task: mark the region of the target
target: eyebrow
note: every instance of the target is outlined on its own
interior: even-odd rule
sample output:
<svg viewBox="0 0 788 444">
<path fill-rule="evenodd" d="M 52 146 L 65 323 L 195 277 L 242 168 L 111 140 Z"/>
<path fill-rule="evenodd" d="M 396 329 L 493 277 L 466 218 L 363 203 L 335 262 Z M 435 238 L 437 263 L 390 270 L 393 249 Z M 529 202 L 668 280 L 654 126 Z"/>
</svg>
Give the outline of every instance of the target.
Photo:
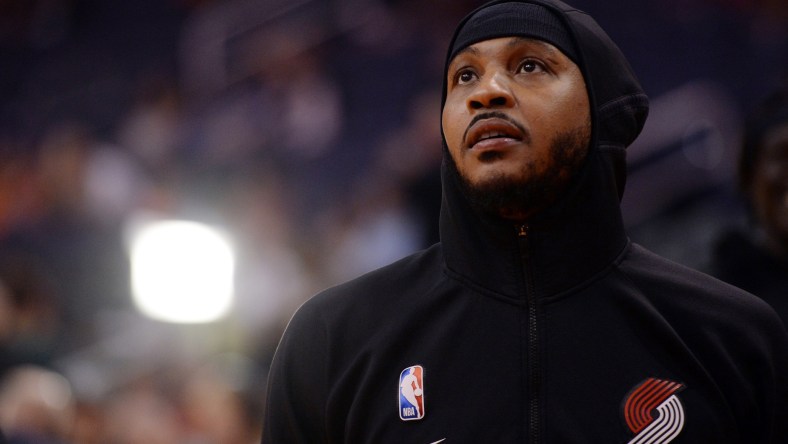
<svg viewBox="0 0 788 444">
<path fill-rule="evenodd" d="M 522 43 L 529 44 L 535 44 L 548 51 L 553 54 L 559 51 L 555 46 L 549 43 L 542 40 L 536 38 L 528 37 L 514 36 L 511 41 L 507 43 L 507 48 L 512 48 L 517 46 Z"/>
<path fill-rule="evenodd" d="M 538 40 L 531 38 L 516 36 L 511 38 L 511 39 L 507 44 L 507 48 L 510 48 L 515 47 L 523 43 L 529 44 L 538 41 Z"/>
<path fill-rule="evenodd" d="M 465 54 L 470 53 L 473 55 L 478 55 L 480 51 L 476 48 L 472 46 L 467 46 L 455 54 L 451 61 L 452 62 L 458 57 Z"/>
</svg>

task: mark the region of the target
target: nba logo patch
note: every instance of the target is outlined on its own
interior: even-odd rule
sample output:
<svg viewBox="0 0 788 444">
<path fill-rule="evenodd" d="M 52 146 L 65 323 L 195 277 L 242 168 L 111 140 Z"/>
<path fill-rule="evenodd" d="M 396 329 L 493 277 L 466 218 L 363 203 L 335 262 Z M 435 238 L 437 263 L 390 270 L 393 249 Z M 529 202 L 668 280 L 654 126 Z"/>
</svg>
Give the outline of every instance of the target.
<svg viewBox="0 0 788 444">
<path fill-rule="evenodd" d="M 404 421 L 419 420 L 423 418 L 425 414 L 424 391 L 424 372 L 423 367 L 419 365 L 415 365 L 407 368 L 402 371 L 399 377 L 398 401 L 399 409 L 399 416 Z"/>
</svg>

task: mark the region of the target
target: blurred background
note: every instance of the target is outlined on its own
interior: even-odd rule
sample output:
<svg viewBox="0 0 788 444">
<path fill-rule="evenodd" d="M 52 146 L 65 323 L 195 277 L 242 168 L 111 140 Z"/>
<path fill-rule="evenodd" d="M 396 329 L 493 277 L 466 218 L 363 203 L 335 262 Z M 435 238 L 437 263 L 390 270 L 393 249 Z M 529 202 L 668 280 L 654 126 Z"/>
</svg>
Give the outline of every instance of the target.
<svg viewBox="0 0 788 444">
<path fill-rule="evenodd" d="M 267 366 L 292 311 L 316 292 L 436 242 L 440 193 L 440 84 L 445 48 L 457 21 L 480 2 L 467 0 L 0 0 L 0 429 L 14 443 L 258 443 Z M 592 14 L 623 50 L 653 102 L 644 133 L 629 150 L 630 175 L 623 206 L 632 239 L 663 255 L 695 268 L 707 268 L 711 243 L 720 232 L 745 220 L 735 183 L 735 169 L 744 113 L 785 81 L 788 64 L 788 4 L 783 0 L 577 0 L 572 4 Z"/>
</svg>

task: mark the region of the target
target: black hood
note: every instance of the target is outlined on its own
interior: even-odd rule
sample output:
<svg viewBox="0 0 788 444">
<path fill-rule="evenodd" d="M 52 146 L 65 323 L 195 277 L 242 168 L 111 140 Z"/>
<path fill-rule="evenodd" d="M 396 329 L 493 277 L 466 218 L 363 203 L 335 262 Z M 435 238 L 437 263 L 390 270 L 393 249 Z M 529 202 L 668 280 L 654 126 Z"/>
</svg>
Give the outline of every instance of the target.
<svg viewBox="0 0 788 444">
<path fill-rule="evenodd" d="M 522 2 L 492 1 L 471 12 L 458 26 L 450 45 L 444 70 L 442 108 L 446 98 L 446 73 L 452 52 L 456 52 L 459 32 L 472 16 L 490 6 L 505 3 L 527 3 L 548 9 L 564 26 L 568 34 L 572 51 L 571 57 L 581 70 L 586 83 L 591 111 L 592 129 L 591 145 L 584 164 L 567 191 L 551 207 L 529 219 L 528 249 L 534 271 L 537 294 L 548 295 L 562 291 L 592 276 L 610 263 L 623 249 L 627 243 L 619 207 L 626 180 L 625 150 L 640 133 L 648 112 L 648 100 L 625 57 L 592 17 L 559 1 L 531 0 Z M 444 162 L 442 170 L 443 197 L 440 220 L 440 231 L 448 268 L 476 284 L 510 298 L 520 299 L 523 293 L 521 252 L 512 223 L 483 216 L 474 212 L 461 192 L 461 187 L 447 166 L 448 150 L 443 140 Z M 462 41 L 463 46 L 475 43 Z"/>
</svg>

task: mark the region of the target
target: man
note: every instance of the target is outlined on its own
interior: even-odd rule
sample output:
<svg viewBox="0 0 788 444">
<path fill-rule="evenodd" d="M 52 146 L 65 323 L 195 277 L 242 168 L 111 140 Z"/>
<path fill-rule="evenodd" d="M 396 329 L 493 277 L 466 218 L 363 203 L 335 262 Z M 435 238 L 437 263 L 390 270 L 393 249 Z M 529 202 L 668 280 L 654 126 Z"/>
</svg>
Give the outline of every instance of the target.
<svg viewBox="0 0 788 444">
<path fill-rule="evenodd" d="M 768 97 L 749 117 L 746 125 L 745 138 L 739 161 L 739 186 L 748 207 L 751 222 L 747 230 L 737 229 L 724 233 L 715 245 L 713 268 L 712 273 L 717 277 L 761 297 L 777 311 L 784 323 L 788 326 L 788 90 L 779 90 Z"/>
<path fill-rule="evenodd" d="M 624 150 L 640 132 L 647 113 L 647 99 L 622 54 L 590 17 L 556 0 L 533 0 L 521 2 L 494 1 L 474 11 L 460 23 L 449 49 L 445 73 L 442 123 L 444 136 L 443 197 L 440 219 L 440 244 L 318 295 L 301 307 L 285 332 L 271 367 L 263 441 L 267 443 L 766 443 L 788 442 L 788 338 L 775 313 L 760 300 L 731 286 L 658 257 L 627 240 L 618 206 L 625 179 Z M 420 394 L 403 389 L 402 381 L 415 374 Z"/>
</svg>

